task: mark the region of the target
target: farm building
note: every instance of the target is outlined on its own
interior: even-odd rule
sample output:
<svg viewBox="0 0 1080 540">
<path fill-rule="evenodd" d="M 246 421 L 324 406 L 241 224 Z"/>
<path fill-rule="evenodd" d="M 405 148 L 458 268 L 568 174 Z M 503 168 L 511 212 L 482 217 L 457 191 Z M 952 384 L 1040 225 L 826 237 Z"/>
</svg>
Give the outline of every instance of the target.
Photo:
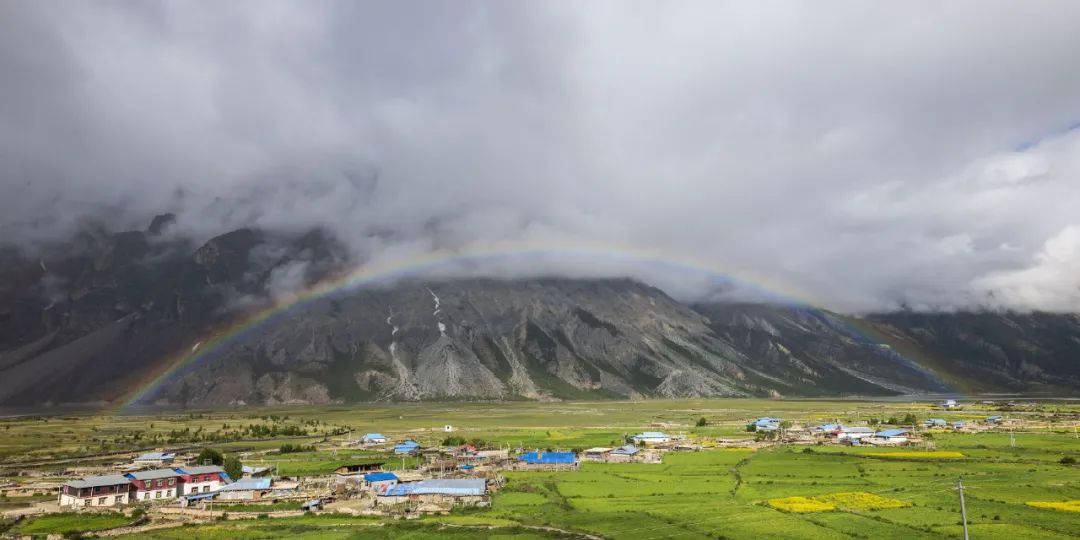
<svg viewBox="0 0 1080 540">
<path fill-rule="evenodd" d="M 223 486 L 217 491 L 218 499 L 235 501 L 238 500 L 257 500 L 265 496 L 271 492 L 272 488 L 272 478 L 247 478 Z"/>
<path fill-rule="evenodd" d="M 962 421 L 956 421 L 951 424 L 951 427 L 955 430 L 959 430 L 964 428 L 966 424 Z"/>
<path fill-rule="evenodd" d="M 842 426 L 838 424 L 834 423 L 829 423 L 816 426 L 810 427 L 810 431 L 816 434 L 832 435 L 838 431 Z"/>
<path fill-rule="evenodd" d="M 369 444 L 379 444 L 386 443 L 389 439 L 383 435 L 379 433 L 369 433 L 362 436 L 357 442 L 362 445 Z"/>
<path fill-rule="evenodd" d="M 217 490 L 223 485 L 231 480 L 221 467 L 211 465 L 209 466 L 201 466 L 185 467 L 176 469 L 181 475 L 182 486 L 181 491 L 188 494 L 205 493 Z"/>
<path fill-rule="evenodd" d="M 154 452 L 152 453 L 145 453 L 134 458 L 133 463 L 140 466 L 156 466 L 161 467 L 170 465 L 176 458 L 176 453 L 170 453 Z"/>
<path fill-rule="evenodd" d="M 1003 417 L 999 415 L 995 415 L 993 416 L 987 417 L 985 421 L 988 423 L 993 424 L 999 423 L 1003 421 Z"/>
<path fill-rule="evenodd" d="M 666 443 L 671 441 L 672 437 L 665 433 L 661 432 L 643 432 L 632 437 L 631 438 L 635 444 L 649 444 Z"/>
<path fill-rule="evenodd" d="M 173 469 L 157 469 L 130 473 L 126 475 L 131 481 L 132 492 L 131 497 L 133 501 L 170 500 L 181 495 L 181 474 Z"/>
<path fill-rule="evenodd" d="M 398 478 L 393 472 L 373 472 L 364 475 L 363 479 L 368 488 L 373 490 L 378 491 L 384 488 L 398 483 Z"/>
<path fill-rule="evenodd" d="M 416 442 L 412 440 L 407 440 L 402 442 L 395 445 L 394 449 L 394 453 L 399 455 L 408 454 L 413 454 L 419 451 L 420 445 Z"/>
<path fill-rule="evenodd" d="M 399 504 L 405 502 L 451 502 L 457 504 L 474 504 L 486 501 L 486 482 L 482 479 L 438 479 L 434 480 L 424 480 L 412 483 L 400 483 L 376 492 L 378 504 Z"/>
<path fill-rule="evenodd" d="M 905 429 L 891 429 L 878 432 L 868 439 L 870 443 L 877 444 L 889 445 L 892 444 L 902 444 L 908 442 L 909 431 Z"/>
<path fill-rule="evenodd" d="M 873 436 L 875 432 L 872 428 L 856 426 L 850 427 L 844 427 L 842 426 L 837 428 L 835 432 L 838 440 L 857 440 Z"/>
<path fill-rule="evenodd" d="M 763 417 L 755 420 L 748 425 L 748 427 L 753 425 L 754 431 L 774 431 L 780 428 L 781 419 L 773 417 Z"/>
<path fill-rule="evenodd" d="M 946 409 L 952 409 L 957 407 L 958 406 L 958 402 L 954 399 L 947 399 L 942 402 L 942 407 Z"/>
<path fill-rule="evenodd" d="M 595 461 L 602 462 L 607 460 L 609 454 L 612 450 L 612 448 L 604 447 L 597 447 L 593 448 L 587 449 L 582 452 L 583 460 L 588 461 Z"/>
<path fill-rule="evenodd" d="M 626 462 L 634 460 L 640 451 L 635 445 L 626 445 L 610 451 L 609 461 L 616 462 Z"/>
<path fill-rule="evenodd" d="M 941 427 L 945 427 L 947 424 L 944 419 L 927 419 L 924 423 L 924 427 L 930 428 Z"/>
<path fill-rule="evenodd" d="M 272 472 L 272 467 L 266 466 L 258 467 L 243 465 L 242 470 L 243 476 L 246 478 L 260 477 L 268 475 Z"/>
<path fill-rule="evenodd" d="M 572 452 L 530 452 L 522 454 L 518 458 L 517 467 L 528 468 L 542 468 L 540 469 L 553 468 L 559 469 L 564 468 L 575 467 L 579 464 L 576 455 Z"/>
<path fill-rule="evenodd" d="M 122 505 L 129 502 L 129 492 L 131 481 L 128 477 L 121 475 L 108 475 L 86 477 L 82 479 L 65 482 L 61 487 L 58 504 L 63 507 L 71 507 L 75 508 Z"/>
<path fill-rule="evenodd" d="M 509 459 L 509 451 L 505 449 L 499 450 L 478 450 L 475 457 L 480 460 L 504 460 Z"/>
</svg>

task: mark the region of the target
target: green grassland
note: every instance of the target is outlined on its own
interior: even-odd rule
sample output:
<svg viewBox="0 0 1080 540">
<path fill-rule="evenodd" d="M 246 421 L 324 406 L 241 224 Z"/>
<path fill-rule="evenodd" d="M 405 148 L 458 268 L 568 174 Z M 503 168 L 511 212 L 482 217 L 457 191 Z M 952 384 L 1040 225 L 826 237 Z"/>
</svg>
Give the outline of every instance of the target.
<svg viewBox="0 0 1080 540">
<path fill-rule="evenodd" d="M 113 449 L 132 444 L 130 433 L 140 430 L 165 437 L 184 429 L 227 433 L 222 424 L 304 427 L 308 435 L 178 443 L 188 447 L 208 446 L 245 454 L 245 463 L 277 465 L 287 475 L 320 475 L 348 462 L 385 458 L 388 469 L 401 467 L 401 459 L 367 449 L 343 448 L 342 443 L 370 430 L 436 445 L 446 436 L 441 426 L 452 424 L 456 435 L 505 447 L 576 449 L 621 443 L 625 435 L 652 428 L 684 433 L 703 442 L 716 438 L 753 440 L 743 427 L 749 418 L 771 414 L 803 424 L 828 421 L 855 422 L 913 414 L 919 418 L 976 421 L 991 414 L 1003 414 L 1014 423 L 1012 430 L 977 433 L 933 432 L 933 450 L 822 445 L 716 449 L 666 453 L 662 464 L 583 464 L 578 471 L 506 472 L 507 487 L 493 497 L 493 507 L 406 522 L 328 515 L 223 522 L 142 532 L 137 538 L 418 538 L 575 537 L 582 533 L 614 538 L 953 538 L 961 533 L 956 479 L 963 477 L 973 538 L 1080 538 L 1080 513 L 1028 506 L 1031 501 L 1080 500 L 1080 466 L 1059 463 L 1063 456 L 1080 457 L 1080 441 L 1071 427 L 1080 419 L 1080 406 L 1055 402 L 1027 405 L 1003 413 L 989 405 L 966 405 L 963 411 L 938 411 L 929 403 L 836 401 L 687 400 L 645 402 L 388 404 L 249 411 L 210 411 L 168 416 L 79 416 L 11 419 L 0 423 L 0 447 L 21 449 L 0 459 L 0 466 L 9 473 L 28 459 L 77 457 L 91 463 L 105 433 L 122 433 L 126 442 L 106 442 Z M 788 512 L 769 505 L 770 500 L 799 496 L 836 500 L 838 495 L 898 501 L 894 508 L 864 509 L 842 504 L 826 512 Z M 274 450 L 284 441 L 316 445 L 317 451 L 278 455 Z M 75 434 L 75 439 L 58 445 L 51 432 Z M 19 524 L 19 528 L 37 526 L 38 518 Z M 88 445 L 80 436 L 99 437 Z M 694 426 L 704 416 L 708 425 Z"/>
</svg>

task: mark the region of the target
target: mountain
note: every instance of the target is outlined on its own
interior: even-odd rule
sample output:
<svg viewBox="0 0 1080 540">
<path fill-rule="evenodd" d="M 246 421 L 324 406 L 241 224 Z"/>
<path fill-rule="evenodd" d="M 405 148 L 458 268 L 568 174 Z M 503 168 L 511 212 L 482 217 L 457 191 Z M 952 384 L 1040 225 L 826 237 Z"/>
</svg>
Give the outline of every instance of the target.
<svg viewBox="0 0 1080 540">
<path fill-rule="evenodd" d="M 231 337 L 227 347 L 201 346 L 264 307 L 275 294 L 336 275 L 355 264 L 337 240 L 319 230 L 297 235 L 241 228 L 198 245 L 167 233 L 173 217 L 163 214 L 145 231 L 108 232 L 104 227 L 89 228 L 70 240 L 29 251 L 14 247 L 0 249 L 0 405 L 113 402 L 131 395 L 193 350 L 205 353 L 146 396 L 150 402 L 170 406 L 348 402 L 378 400 L 654 398 L 658 397 L 887 395 L 934 392 L 1026 392 L 1075 393 L 1080 386 L 1080 319 L 1075 315 L 987 313 L 886 313 L 857 318 L 801 306 L 736 303 L 682 304 L 656 288 L 628 279 L 469 279 L 410 281 L 334 294 L 281 314 Z"/>
</svg>

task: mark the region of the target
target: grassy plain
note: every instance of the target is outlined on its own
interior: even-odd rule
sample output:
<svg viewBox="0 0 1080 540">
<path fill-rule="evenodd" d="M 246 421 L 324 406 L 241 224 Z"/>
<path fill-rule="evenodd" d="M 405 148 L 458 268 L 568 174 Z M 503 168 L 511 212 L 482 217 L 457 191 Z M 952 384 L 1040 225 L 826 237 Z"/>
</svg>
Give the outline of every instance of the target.
<svg viewBox="0 0 1080 540">
<path fill-rule="evenodd" d="M 277 464 L 288 475 L 323 475 L 342 463 L 378 457 L 358 450 L 333 448 L 370 430 L 435 445 L 445 437 L 443 425 L 454 425 L 456 435 L 509 447 L 573 449 L 620 444 L 625 436 L 648 428 L 679 432 L 704 442 L 719 437 L 752 439 L 743 426 L 748 419 L 769 414 L 805 424 L 829 421 L 857 423 L 911 413 L 920 418 L 975 421 L 996 413 L 1023 424 L 1013 432 L 933 433 L 934 449 L 821 446 L 776 446 L 759 449 L 718 449 L 666 454 L 662 464 L 586 464 L 572 472 L 507 472 L 507 487 L 495 496 L 491 508 L 406 522 L 339 516 L 320 516 L 227 522 L 143 532 L 137 538 L 370 538 L 563 537 L 586 533 L 611 538 L 953 538 L 961 534 L 956 479 L 963 476 L 973 538 L 1080 538 L 1080 519 L 1061 504 L 1032 504 L 1080 500 L 1080 466 L 1058 463 L 1065 456 L 1080 457 L 1080 441 L 1072 428 L 1080 418 L 1080 406 L 1055 401 L 1001 413 L 991 406 L 967 405 L 963 411 L 936 411 L 929 403 L 838 401 L 690 400 L 676 401 L 549 403 L 455 403 L 305 407 L 271 410 L 202 411 L 182 414 L 131 416 L 77 416 L 7 419 L 0 426 L 0 467 L 9 475 L 26 466 L 56 469 L 99 460 L 103 442 L 112 451 L 149 448 L 130 442 L 135 431 L 159 441 L 181 430 L 228 433 L 222 426 L 254 423 L 303 426 L 308 435 L 178 443 L 172 446 L 209 446 L 248 454 L 247 464 Z M 318 445 L 318 451 L 279 455 L 267 452 L 286 442 Z M 807 513 L 770 503 L 798 497 L 819 505 Z M 390 458 L 387 467 L 401 467 L 400 459 Z M 106 438 L 121 433 L 123 442 Z M 707 426 L 694 426 L 704 416 Z"/>
</svg>

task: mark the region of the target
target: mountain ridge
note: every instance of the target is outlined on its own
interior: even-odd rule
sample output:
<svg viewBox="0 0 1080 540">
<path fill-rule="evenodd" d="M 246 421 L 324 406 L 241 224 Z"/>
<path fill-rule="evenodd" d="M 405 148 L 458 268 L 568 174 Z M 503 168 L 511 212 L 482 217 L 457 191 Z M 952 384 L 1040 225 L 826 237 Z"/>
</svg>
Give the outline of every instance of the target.
<svg viewBox="0 0 1080 540">
<path fill-rule="evenodd" d="M 473 278 L 405 280 L 379 287 L 337 292 L 250 329 L 232 347 L 212 353 L 147 394 L 147 402 L 168 407 L 466 399 L 573 399 L 771 396 L 806 397 L 983 391 L 1075 393 L 1080 384 L 1080 316 L 1072 314 L 946 313 L 897 312 L 856 317 L 803 306 L 738 302 L 681 303 L 653 286 L 625 278 L 581 279 L 551 277 L 520 279 Z M 224 328 L 236 325 L 283 288 L 314 283 L 343 272 L 354 263 L 339 242 L 321 230 L 292 235 L 254 229 L 233 230 L 199 245 L 162 235 L 172 219 L 159 215 L 147 231 L 89 232 L 30 256 L 9 247 L 0 254 L 0 406 L 30 406 L 63 402 L 116 402 L 165 369 L 169 361 Z"/>
</svg>

